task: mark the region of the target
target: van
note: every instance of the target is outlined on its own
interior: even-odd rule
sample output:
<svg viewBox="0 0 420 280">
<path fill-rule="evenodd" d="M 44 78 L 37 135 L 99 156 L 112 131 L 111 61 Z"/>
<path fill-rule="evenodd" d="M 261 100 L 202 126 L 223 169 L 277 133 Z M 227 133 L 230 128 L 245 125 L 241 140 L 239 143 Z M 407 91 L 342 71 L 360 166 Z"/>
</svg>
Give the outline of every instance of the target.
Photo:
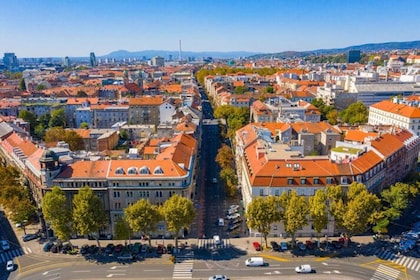
<svg viewBox="0 0 420 280">
<path fill-rule="evenodd" d="M 310 265 L 308 264 L 303 264 L 305 265 L 301 265 L 295 268 L 295 271 L 298 273 L 311 273 L 312 271 L 312 269 Z"/>
<path fill-rule="evenodd" d="M 220 245 L 221 243 L 220 236 L 218 235 L 214 235 L 213 238 L 215 246 L 216 245 Z"/>
<path fill-rule="evenodd" d="M 257 266 L 265 266 L 264 259 L 261 257 L 252 257 L 250 258 L 245 261 L 245 265 L 248 266 L 256 267 Z"/>
</svg>

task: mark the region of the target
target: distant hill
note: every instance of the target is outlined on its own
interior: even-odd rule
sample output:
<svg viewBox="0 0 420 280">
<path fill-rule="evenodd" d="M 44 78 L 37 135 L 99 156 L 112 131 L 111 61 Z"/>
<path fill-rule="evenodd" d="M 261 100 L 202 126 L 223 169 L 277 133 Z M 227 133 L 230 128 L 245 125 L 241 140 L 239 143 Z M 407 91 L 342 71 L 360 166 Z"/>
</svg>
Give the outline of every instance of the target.
<svg viewBox="0 0 420 280">
<path fill-rule="evenodd" d="M 174 60 L 177 60 L 179 56 L 179 51 L 152 50 L 136 51 L 132 52 L 124 50 L 119 50 L 100 57 L 103 58 L 115 58 L 119 59 L 126 58 L 141 58 L 145 57 L 149 59 L 156 56 L 160 56 L 166 59 L 171 55 Z M 182 59 L 187 59 L 188 57 L 201 58 L 208 57 L 224 59 L 234 58 L 247 57 L 259 54 L 261 54 L 256 52 L 239 51 L 229 52 L 218 52 L 208 51 L 202 52 L 182 51 Z"/>
<path fill-rule="evenodd" d="M 344 53 L 350 50 L 359 50 L 362 52 L 373 52 L 384 51 L 399 50 L 416 49 L 420 49 L 420 41 L 411 41 L 409 42 L 398 42 L 376 43 L 372 43 L 360 45 L 351 46 L 343 48 L 327 49 L 322 49 L 307 51 L 298 52 L 294 51 L 287 51 L 276 53 L 260 54 L 254 55 L 249 57 L 250 59 L 277 58 L 305 57 L 311 55 L 328 55 L 335 54 Z"/>
</svg>

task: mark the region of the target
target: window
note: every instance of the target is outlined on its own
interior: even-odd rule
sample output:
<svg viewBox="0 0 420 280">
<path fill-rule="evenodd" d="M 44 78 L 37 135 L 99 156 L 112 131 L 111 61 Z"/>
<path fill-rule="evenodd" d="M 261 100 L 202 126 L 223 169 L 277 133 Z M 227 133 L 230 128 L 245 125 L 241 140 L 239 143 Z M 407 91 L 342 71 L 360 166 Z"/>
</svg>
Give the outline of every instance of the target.
<svg viewBox="0 0 420 280">
<path fill-rule="evenodd" d="M 122 167 L 118 167 L 115 172 L 115 174 L 121 175 L 119 174 L 124 174 L 124 169 Z"/>
<path fill-rule="evenodd" d="M 264 189 L 260 189 L 260 196 L 264 196 Z"/>
<path fill-rule="evenodd" d="M 288 185 L 293 185 L 293 178 L 289 178 L 287 179 Z"/>
<path fill-rule="evenodd" d="M 146 175 L 144 174 L 150 174 L 150 171 L 148 167 L 144 166 L 140 169 L 140 174 Z"/>
<path fill-rule="evenodd" d="M 114 193 L 114 198 L 118 198 L 117 197 L 119 198 L 120 196 L 120 192 L 118 191 L 117 191 L 115 192 Z"/>
<path fill-rule="evenodd" d="M 319 178 L 314 178 L 313 180 L 313 184 L 320 184 L 320 182 Z"/>
<path fill-rule="evenodd" d="M 157 174 L 164 174 L 163 169 L 159 166 L 157 166 L 154 170 L 154 172 L 152 173 Z"/>
<path fill-rule="evenodd" d="M 348 184 L 348 182 L 347 177 L 341 177 L 341 184 Z"/>
<path fill-rule="evenodd" d="M 275 196 L 280 196 L 280 190 L 276 189 L 275 192 Z"/>
<path fill-rule="evenodd" d="M 327 184 L 333 184 L 333 178 L 331 177 L 327 177 L 326 180 Z"/>
<path fill-rule="evenodd" d="M 300 178 L 300 183 L 301 185 L 305 185 L 306 183 L 306 178 Z"/>
</svg>

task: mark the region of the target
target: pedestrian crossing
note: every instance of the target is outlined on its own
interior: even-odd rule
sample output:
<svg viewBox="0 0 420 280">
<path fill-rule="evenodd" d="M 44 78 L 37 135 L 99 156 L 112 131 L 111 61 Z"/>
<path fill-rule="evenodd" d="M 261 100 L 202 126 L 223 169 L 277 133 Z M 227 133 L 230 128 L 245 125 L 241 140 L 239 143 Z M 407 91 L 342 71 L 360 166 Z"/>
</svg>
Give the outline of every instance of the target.
<svg viewBox="0 0 420 280">
<path fill-rule="evenodd" d="M 225 248 L 229 248 L 230 246 L 231 245 L 229 240 L 227 239 L 225 239 L 221 240 L 221 244 L 216 245 L 213 239 L 199 239 L 198 242 L 197 247 L 200 249 L 206 249 L 221 248 L 221 249 Z"/>
<path fill-rule="evenodd" d="M 399 270 L 391 268 L 387 266 L 380 264 L 376 270 L 371 280 L 397 280 L 399 276 L 400 272 Z"/>
<path fill-rule="evenodd" d="M 383 251 L 382 249 L 378 249 L 375 253 L 376 256 L 381 259 L 390 261 L 394 263 L 405 267 L 408 269 L 416 271 L 420 271 L 420 259 L 415 258 L 397 254 L 387 250 Z"/>
<path fill-rule="evenodd" d="M 173 275 L 173 279 L 191 279 L 192 277 L 192 273 L 194 258 L 194 251 L 190 251 L 185 254 L 176 256 L 176 261 L 174 267 Z"/>
<path fill-rule="evenodd" d="M 14 249 L 12 250 L 4 251 L 0 253 L 0 261 L 1 263 L 5 263 L 10 260 L 12 260 L 17 257 L 21 256 L 25 254 L 28 254 L 32 252 L 30 248 L 23 247 L 23 248 Z"/>
</svg>

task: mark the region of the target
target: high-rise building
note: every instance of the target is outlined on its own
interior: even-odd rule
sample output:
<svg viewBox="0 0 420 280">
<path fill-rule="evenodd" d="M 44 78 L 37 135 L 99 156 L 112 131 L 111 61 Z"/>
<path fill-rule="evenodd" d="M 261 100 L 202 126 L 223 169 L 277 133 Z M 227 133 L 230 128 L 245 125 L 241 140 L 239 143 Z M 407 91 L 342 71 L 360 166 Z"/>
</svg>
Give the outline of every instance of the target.
<svg viewBox="0 0 420 280">
<path fill-rule="evenodd" d="M 90 66 L 93 67 L 97 66 L 97 64 L 96 57 L 94 52 L 91 52 L 90 55 Z"/>
<path fill-rule="evenodd" d="M 63 67 L 68 68 L 69 68 L 71 64 L 70 61 L 69 57 L 67 55 L 63 60 Z"/>
<path fill-rule="evenodd" d="M 352 63 L 359 62 L 361 58 L 361 51 L 359 50 L 349 50 L 348 53 L 347 59 L 347 63 Z"/>
<path fill-rule="evenodd" d="M 155 56 L 157 57 L 153 57 L 152 60 L 152 66 L 164 66 L 164 58 L 159 56 Z"/>
<path fill-rule="evenodd" d="M 11 70 L 18 67 L 19 65 L 17 58 L 15 54 L 16 53 L 4 53 L 3 62 L 7 69 L 10 70 Z"/>
</svg>

